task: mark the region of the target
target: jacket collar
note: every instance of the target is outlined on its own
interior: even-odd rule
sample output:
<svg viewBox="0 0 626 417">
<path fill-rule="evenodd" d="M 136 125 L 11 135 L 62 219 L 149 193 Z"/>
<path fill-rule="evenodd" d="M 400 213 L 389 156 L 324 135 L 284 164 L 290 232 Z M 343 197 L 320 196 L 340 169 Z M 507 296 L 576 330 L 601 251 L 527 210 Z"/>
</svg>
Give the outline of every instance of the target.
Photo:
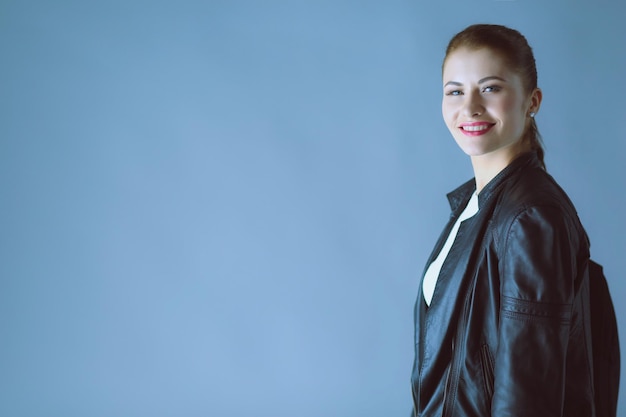
<svg viewBox="0 0 626 417">
<path fill-rule="evenodd" d="M 479 207 L 482 207 L 496 192 L 503 183 L 515 173 L 526 166 L 541 167 L 536 151 L 530 151 L 520 155 L 501 171 L 491 180 L 487 183 L 478 196 L 479 200 Z M 446 194 L 452 211 L 454 213 L 463 205 L 467 202 L 476 188 L 474 177 L 451 192 Z"/>
</svg>

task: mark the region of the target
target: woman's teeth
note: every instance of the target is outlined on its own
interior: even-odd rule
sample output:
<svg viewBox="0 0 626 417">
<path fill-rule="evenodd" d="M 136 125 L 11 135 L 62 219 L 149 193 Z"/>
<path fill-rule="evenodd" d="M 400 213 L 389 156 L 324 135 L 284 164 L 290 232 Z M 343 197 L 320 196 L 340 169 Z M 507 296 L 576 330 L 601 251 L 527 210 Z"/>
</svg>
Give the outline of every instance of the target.
<svg viewBox="0 0 626 417">
<path fill-rule="evenodd" d="M 480 131 L 485 130 L 491 127 L 491 125 L 477 125 L 475 126 L 462 126 L 462 129 L 466 131 L 472 131 L 472 132 L 476 131 Z"/>
</svg>

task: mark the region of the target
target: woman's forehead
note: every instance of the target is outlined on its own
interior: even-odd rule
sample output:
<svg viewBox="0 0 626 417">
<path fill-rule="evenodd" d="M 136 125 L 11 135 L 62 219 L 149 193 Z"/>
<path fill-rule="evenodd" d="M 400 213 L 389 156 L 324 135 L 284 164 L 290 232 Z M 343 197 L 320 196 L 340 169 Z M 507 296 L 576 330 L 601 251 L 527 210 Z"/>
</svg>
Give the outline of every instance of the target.
<svg viewBox="0 0 626 417">
<path fill-rule="evenodd" d="M 451 78 L 466 78 L 479 80 L 488 77 L 498 77 L 506 79 L 512 76 L 513 70 L 502 56 L 495 51 L 487 48 L 474 49 L 464 48 L 459 48 L 449 54 L 444 63 L 443 70 L 443 77 L 446 83 Z"/>
</svg>

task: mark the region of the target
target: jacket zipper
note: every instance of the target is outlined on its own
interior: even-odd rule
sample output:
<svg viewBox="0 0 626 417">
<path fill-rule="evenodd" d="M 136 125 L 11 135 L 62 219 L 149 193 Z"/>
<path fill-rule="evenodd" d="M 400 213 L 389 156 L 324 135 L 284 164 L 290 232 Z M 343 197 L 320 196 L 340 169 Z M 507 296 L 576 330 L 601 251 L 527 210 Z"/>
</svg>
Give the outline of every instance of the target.
<svg viewBox="0 0 626 417">
<path fill-rule="evenodd" d="M 471 296 L 473 292 L 471 284 L 467 291 L 463 308 L 462 316 L 457 328 L 456 337 L 453 337 L 452 348 L 452 353 L 448 375 L 444 389 L 443 410 L 442 417 L 451 417 L 454 409 L 453 401 L 456 396 L 456 392 L 458 387 L 458 368 L 459 370 L 462 354 L 456 351 L 463 348 L 463 343 L 459 344 L 459 347 L 455 349 L 455 341 L 464 340 L 463 336 L 467 326 L 467 318 L 469 311 L 469 307 Z M 449 388 L 452 392 L 452 396 L 447 396 Z"/>
<path fill-rule="evenodd" d="M 450 365 L 448 369 L 445 381 L 444 388 L 443 399 L 442 403 L 444 407 L 444 416 L 445 414 L 445 408 L 449 382 L 450 378 L 451 371 L 453 366 L 454 352 L 455 348 L 454 337 L 452 338 L 451 349 L 451 360 Z"/>
<path fill-rule="evenodd" d="M 481 360 L 483 367 L 483 374 L 485 393 L 490 401 L 493 396 L 494 374 L 494 368 L 488 344 L 484 344 L 481 349 L 482 356 Z"/>
</svg>

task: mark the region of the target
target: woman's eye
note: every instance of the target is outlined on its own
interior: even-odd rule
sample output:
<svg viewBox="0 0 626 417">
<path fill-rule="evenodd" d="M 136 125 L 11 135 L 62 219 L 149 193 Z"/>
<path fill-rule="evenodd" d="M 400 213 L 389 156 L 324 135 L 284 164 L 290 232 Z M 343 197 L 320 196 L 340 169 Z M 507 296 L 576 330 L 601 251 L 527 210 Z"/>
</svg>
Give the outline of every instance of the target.
<svg viewBox="0 0 626 417">
<path fill-rule="evenodd" d="M 453 90 L 446 92 L 446 95 L 453 96 L 457 96 L 462 94 L 463 93 L 459 90 Z"/>
<path fill-rule="evenodd" d="M 483 92 L 497 92 L 501 90 L 502 89 L 498 86 L 488 86 L 483 89 Z"/>
</svg>

